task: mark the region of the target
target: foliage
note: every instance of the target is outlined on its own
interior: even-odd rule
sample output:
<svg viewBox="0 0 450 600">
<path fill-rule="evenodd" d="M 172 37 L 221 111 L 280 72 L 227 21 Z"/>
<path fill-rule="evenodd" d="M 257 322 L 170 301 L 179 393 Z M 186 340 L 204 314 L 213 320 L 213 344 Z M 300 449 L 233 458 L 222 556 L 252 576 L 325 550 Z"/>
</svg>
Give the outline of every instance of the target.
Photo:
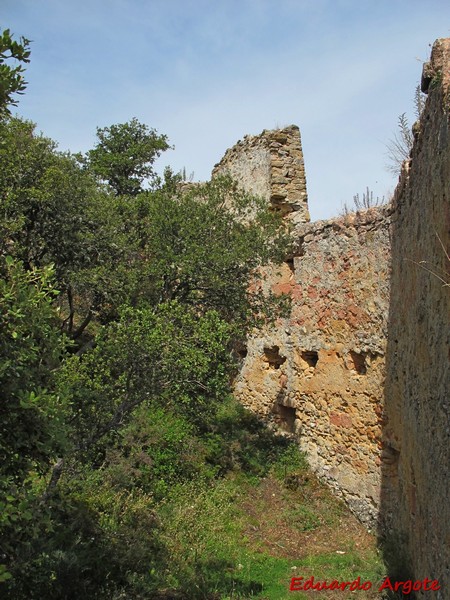
<svg viewBox="0 0 450 600">
<path fill-rule="evenodd" d="M 20 37 L 19 41 L 15 41 L 12 36 L 9 29 L 5 29 L 0 34 L 0 118 L 10 113 L 8 105 L 17 106 L 17 102 L 13 97 L 14 94 L 23 94 L 27 84 L 23 77 L 24 70 L 23 66 L 19 64 L 13 67 L 6 63 L 6 61 L 16 61 L 19 63 L 29 63 L 31 51 L 29 49 L 30 40 L 24 37 Z"/>
<path fill-rule="evenodd" d="M 277 599 L 287 597 L 290 577 L 298 575 L 322 573 L 321 579 L 354 580 L 356 571 L 365 580 L 378 581 L 382 574 L 381 561 L 374 549 L 356 549 L 344 530 L 347 517 L 341 504 L 319 484 L 311 473 L 309 482 L 302 489 L 291 491 L 279 487 L 269 474 L 264 480 L 252 480 L 239 471 L 220 480 L 213 486 L 198 480 L 175 488 L 159 508 L 162 525 L 160 540 L 165 542 L 167 566 L 161 573 L 160 588 L 181 592 L 181 597 L 187 599 L 210 598 L 246 598 Z M 270 465 L 275 472 L 283 471 L 286 462 L 292 465 L 304 461 L 293 444 L 281 457 Z M 329 551 L 320 553 L 308 533 L 312 528 L 323 545 L 331 544 Z M 296 546 L 289 544 L 296 539 L 304 541 L 300 557 Z M 321 496 L 326 496 L 327 502 L 318 502 Z M 341 552 L 336 553 L 334 549 L 336 542 Z M 367 597 L 376 598 L 376 590 Z M 337 530 L 329 528 L 332 523 Z M 329 515 L 338 515 L 332 520 Z M 303 498 L 307 495 L 309 503 Z"/>
<path fill-rule="evenodd" d="M 104 436 L 122 426 L 136 407 L 146 401 L 156 401 L 177 411 L 199 426 L 204 426 L 213 415 L 218 403 L 230 393 L 229 376 L 232 362 L 229 350 L 230 328 L 212 310 L 200 318 L 191 310 L 177 303 L 173 302 L 161 305 L 155 310 L 147 309 L 127 309 L 123 311 L 120 321 L 103 330 L 94 349 L 82 356 L 74 356 L 66 362 L 59 375 L 60 389 L 72 399 L 75 446 L 81 450 L 90 450 Z"/>
<path fill-rule="evenodd" d="M 215 416 L 214 422 L 207 436 L 208 445 L 210 452 L 209 460 L 219 467 L 219 473 L 223 475 L 229 472 L 245 472 L 247 476 L 258 479 L 267 475 L 272 465 L 277 462 L 289 446 L 289 442 L 285 437 L 274 434 L 261 419 L 246 409 L 233 398 L 221 403 Z"/>
<path fill-rule="evenodd" d="M 239 502 L 244 491 L 274 471 L 290 486 L 302 487 L 307 478 L 303 457 L 282 437 L 276 436 L 231 397 L 236 366 L 233 350 L 254 325 L 279 316 L 284 300 L 263 293 L 263 264 L 282 261 L 287 253 L 289 231 L 262 200 L 241 192 L 227 177 L 203 185 L 180 186 L 183 177 L 166 170 L 163 183 L 154 173 L 154 161 L 168 146 L 167 138 L 135 120 L 97 130 L 98 144 L 84 157 L 58 152 L 55 142 L 35 132 L 34 124 L 4 115 L 0 122 L 0 275 L 0 385 L 3 394 L 0 409 L 0 543 L 2 595 L 6 600 L 74 599 L 127 600 L 164 597 L 166 590 L 192 599 L 224 594 L 252 595 L 261 591 L 260 572 L 271 559 L 256 557 L 246 548 Z M 14 44 L 6 29 L 1 57 L 28 62 L 28 39 Z M 11 93 L 23 91 L 22 67 L 10 71 L 5 103 L 11 104 Z M 297 511 L 298 528 L 308 528 L 305 516 L 321 521 L 303 505 Z M 238 570 L 245 563 L 250 579 Z"/>
<path fill-rule="evenodd" d="M 0 173 L 0 193 L 2 204 L 2 217 L 0 222 L 1 232 L 0 240 L 2 252 L 14 253 L 19 259 L 26 260 L 33 250 L 23 247 L 28 241 L 32 227 L 33 217 L 37 211 L 37 206 L 33 206 L 33 201 L 34 192 L 47 169 L 51 167 L 53 159 L 54 142 L 42 136 L 34 136 L 34 124 L 14 118 L 8 118 L 0 123 L 0 154 L 2 165 Z"/>
<path fill-rule="evenodd" d="M 398 126 L 397 131 L 392 139 L 388 142 L 387 147 L 388 164 L 387 169 L 394 174 L 399 175 L 403 162 L 409 158 L 412 147 L 413 146 L 414 138 L 410 125 L 405 113 L 402 113 L 398 118 Z"/>
<path fill-rule="evenodd" d="M 250 274 L 257 276 L 256 267 L 270 259 L 281 260 L 286 248 L 286 235 L 277 230 L 280 222 L 258 200 L 241 194 L 226 180 L 195 187 L 188 195 L 182 195 L 177 187 L 178 177 L 167 176 L 165 186 L 153 193 L 114 197 L 98 188 L 90 170 L 82 167 L 74 156 L 57 152 L 55 143 L 41 135 L 35 135 L 33 123 L 10 118 L 0 125 L 0 152 L 4 167 L 0 176 L 0 191 L 4 208 L 0 221 L 3 244 L 2 250 L 22 260 L 28 269 L 54 263 L 59 288 L 63 292 L 61 303 L 65 331 L 77 340 L 94 317 L 105 323 L 117 319 L 120 305 L 157 304 L 162 301 L 177 299 L 203 310 L 214 308 L 227 320 L 246 325 L 249 317 L 268 307 L 270 301 L 260 295 L 247 293 Z M 241 220 L 251 210 L 257 210 L 255 221 L 245 226 Z M 223 220 L 223 211 L 229 209 L 234 213 Z"/>
<path fill-rule="evenodd" d="M 162 581 L 171 588 L 179 590 L 188 598 L 206 598 L 214 592 L 232 590 L 232 573 L 239 561 L 239 540 L 240 530 L 239 515 L 236 505 L 236 500 L 239 496 L 238 487 L 229 480 L 222 480 L 212 487 L 197 480 L 174 489 L 161 510 L 164 520 L 162 535 L 168 554 L 167 570 Z"/>
<path fill-rule="evenodd" d="M 49 267 L 39 270 L 25 271 L 20 263 L 9 257 L 2 257 L 0 265 L 0 329 L 2 333 L 0 348 L 0 383 L 3 399 L 1 407 L 1 429 L 2 473 L 20 481 L 31 468 L 37 468 L 47 463 L 60 439 L 61 415 L 61 400 L 48 390 L 54 376 L 53 369 L 58 363 L 64 348 L 64 341 L 55 328 L 56 315 L 52 307 L 52 300 L 57 293 L 52 286 L 53 273 Z"/>
<path fill-rule="evenodd" d="M 212 309 L 217 310 L 227 322 L 232 322 L 245 331 L 251 319 L 263 313 L 268 314 L 275 305 L 274 298 L 252 293 L 249 288 L 249 280 L 253 278 L 255 288 L 264 276 L 256 269 L 270 261 L 281 262 L 286 254 L 288 242 L 287 232 L 281 226 L 280 216 L 270 212 L 262 200 L 237 190 L 235 184 L 228 178 L 218 178 L 209 183 L 194 185 L 188 193 L 182 193 L 177 187 L 177 180 L 173 181 L 168 176 L 165 187 L 153 194 L 139 197 L 139 214 L 142 233 L 140 243 L 146 258 L 141 267 L 142 280 L 151 282 L 153 296 L 151 302 L 155 303 L 175 300 L 191 306 L 202 312 Z"/>
<path fill-rule="evenodd" d="M 154 562 L 162 561 L 156 527 L 156 516 L 152 508 L 152 498 L 139 490 L 127 491 L 113 488 L 101 480 L 95 471 L 89 471 L 83 476 L 59 486 L 57 494 L 52 498 L 52 505 L 35 511 L 38 518 L 36 531 L 30 530 L 28 539 L 18 547 L 16 559 L 11 568 L 13 576 L 4 587 L 2 597 L 6 600 L 40 600 L 44 598 L 51 600 L 76 600 L 80 598 L 98 598 L 102 600 L 110 600 L 118 589 L 132 592 L 126 598 L 141 598 L 142 581 L 149 585 L 152 579 L 149 573 Z"/>
<path fill-rule="evenodd" d="M 96 193 L 95 182 L 82 171 L 73 157 L 56 152 L 56 144 L 49 139 L 35 133 L 33 123 L 11 117 L 0 125 L 0 150 L 3 167 L 0 177 L 0 190 L 4 208 L 1 222 L 4 244 L 30 268 L 54 263 L 59 281 L 65 281 L 70 270 L 79 269 L 88 258 L 85 239 L 93 225 L 89 223 L 89 204 Z"/>
<path fill-rule="evenodd" d="M 136 410 L 128 425 L 120 430 L 113 437 L 113 441 L 106 449 L 102 468 L 104 481 L 110 482 L 113 487 L 132 491 L 138 487 L 156 500 L 161 500 L 169 495 L 172 488 L 179 484 L 196 478 L 211 479 L 217 474 L 216 466 L 207 462 L 210 457 L 210 451 L 207 440 L 196 435 L 195 428 L 186 418 L 155 404 L 145 404 Z"/>
<path fill-rule="evenodd" d="M 155 175 L 153 167 L 154 162 L 159 155 L 170 147 L 167 141 L 167 136 L 157 134 L 156 130 L 152 129 L 133 118 L 130 122 L 97 129 L 98 144 L 87 153 L 87 162 L 90 168 L 100 179 L 108 183 L 116 195 L 135 196 L 143 191 L 142 184 L 144 180 L 149 179 L 155 181 Z"/>
<path fill-rule="evenodd" d="M 385 200 L 383 196 L 381 199 L 377 196 L 374 200 L 373 190 L 371 192 L 367 186 L 366 191 L 362 196 L 361 200 L 358 192 L 353 198 L 354 205 L 357 211 L 360 210 L 364 210 L 384 204 Z"/>
<path fill-rule="evenodd" d="M 415 89 L 414 98 L 415 115 L 419 120 L 424 110 L 425 106 L 426 95 L 422 92 L 421 88 L 422 87 L 418 84 Z"/>
<path fill-rule="evenodd" d="M 304 454 L 300 452 L 297 444 L 290 443 L 287 447 L 280 455 L 274 465 L 272 470 L 274 475 L 285 483 L 290 485 L 296 478 L 301 479 L 310 472 L 309 471 Z"/>
<path fill-rule="evenodd" d="M 55 142 L 41 135 L 36 135 L 34 123 L 10 117 L 0 124 L 0 152 L 3 168 L 0 174 L 0 193 L 3 208 L 0 220 L 0 250 L 22 260 L 27 269 L 53 264 L 59 288 L 63 293 L 60 300 L 64 322 L 64 329 L 74 338 L 79 337 L 90 320 L 96 316 L 104 321 L 117 317 L 119 306 L 130 299 L 137 287 L 138 271 L 129 267 L 138 261 L 134 230 L 124 219 L 123 200 L 111 197 L 98 188 L 94 177 L 80 165 L 74 156 L 57 152 Z"/>
<path fill-rule="evenodd" d="M 52 390 L 54 371 L 64 350 L 64 339 L 59 334 L 55 326 L 56 316 L 52 306 L 52 301 L 57 293 L 53 287 L 53 273 L 50 267 L 25 271 L 21 263 L 8 256 L 0 256 L 0 388 L 2 392 L 2 401 L 0 405 L 0 524 L 1 555 L 11 564 L 14 558 L 18 537 L 23 536 L 25 529 L 31 530 L 33 492 L 32 483 L 38 474 L 44 474 L 50 463 L 65 446 L 65 401 Z"/>
<path fill-rule="evenodd" d="M 12 571 L 15 577 L 8 587 L 7 599 L 76 598 L 81 594 L 102 599 L 159 597 L 156 590 L 175 589 L 189 598 L 207 597 L 213 590 L 230 591 L 238 586 L 241 591 L 260 589 L 260 584 L 240 583 L 235 569 L 243 554 L 240 512 L 237 504 L 247 486 L 259 484 L 254 474 L 267 474 L 273 461 L 286 447 L 286 440 L 269 433 L 257 419 L 231 399 L 218 420 L 222 425 L 215 438 L 222 437 L 223 452 L 231 445 L 235 456 L 245 456 L 246 462 L 237 461 L 225 469 L 217 444 L 211 444 L 210 433 L 200 433 L 186 418 L 155 404 L 140 406 L 125 426 L 111 436 L 101 456 L 97 453 L 94 461 L 73 455 L 51 499 L 52 510 L 40 514 L 34 540 L 28 545 L 22 544 Z M 232 469 L 232 477 L 218 477 L 219 471 L 224 475 Z"/>
</svg>

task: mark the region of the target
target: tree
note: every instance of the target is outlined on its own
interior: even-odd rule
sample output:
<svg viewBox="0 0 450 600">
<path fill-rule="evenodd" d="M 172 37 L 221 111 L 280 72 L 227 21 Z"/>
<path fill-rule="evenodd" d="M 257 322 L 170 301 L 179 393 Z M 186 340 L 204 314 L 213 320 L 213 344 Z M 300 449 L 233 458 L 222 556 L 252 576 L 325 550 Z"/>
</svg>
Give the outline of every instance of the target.
<svg viewBox="0 0 450 600">
<path fill-rule="evenodd" d="M 20 479 L 28 469 L 48 460 L 49 450 L 59 437 L 54 429 L 48 434 L 46 421 L 54 417 L 52 404 L 59 401 L 49 393 L 54 368 L 58 366 L 65 342 L 58 332 L 57 316 L 51 304 L 57 292 L 53 288 L 53 273 L 51 268 L 37 269 L 25 272 L 22 264 L 11 257 L 1 257 L 0 262 L 0 385 L 2 392 L 2 402 L 0 407 L 1 423 L 0 449 L 3 455 L 1 463 L 2 473 Z M 7 451 L 8 446 L 15 451 Z"/>
<path fill-rule="evenodd" d="M 91 454 L 95 448 L 103 447 L 110 434 L 123 428 L 136 408 L 144 403 L 154 403 L 183 415 L 200 429 L 207 427 L 218 406 L 230 393 L 230 373 L 233 363 L 230 348 L 232 328 L 213 310 L 200 317 L 193 309 L 174 302 L 160 304 L 157 308 L 124 309 L 119 321 L 103 329 L 94 348 L 83 356 L 74 356 L 67 361 L 59 374 L 61 395 L 71 397 L 74 450 Z"/>
<path fill-rule="evenodd" d="M 64 396 L 70 397 L 75 410 L 73 421 L 77 428 L 75 447 L 85 451 L 113 431 L 121 428 L 138 405 L 150 399 L 174 408 L 198 424 L 206 425 L 218 402 L 229 394 L 232 369 L 231 350 L 237 337 L 243 338 L 257 317 L 274 307 L 272 298 L 249 292 L 251 275 L 257 279 L 257 268 L 271 260 L 280 261 L 285 257 L 287 237 L 280 229 L 280 216 L 270 212 L 263 201 L 238 191 L 229 178 L 194 187 L 189 195 L 177 194 L 173 182 L 157 192 L 140 195 L 124 205 L 123 219 L 138 226 L 138 258 L 135 264 L 126 261 L 125 267 L 137 274 L 135 294 L 125 297 L 120 319 L 107 324 L 97 337 L 95 346 L 84 355 L 73 357 L 62 370 L 61 383 Z M 248 213 L 256 215 L 251 223 L 241 222 Z"/>
<path fill-rule="evenodd" d="M 73 338 L 78 338 L 94 315 L 104 320 L 117 314 L 118 305 L 128 301 L 134 290 L 136 271 L 129 268 L 138 258 L 134 248 L 134 227 L 124 219 L 124 201 L 101 189 L 90 171 L 82 168 L 76 158 L 70 154 L 57 152 L 55 141 L 35 133 L 35 124 L 13 117 L 9 117 L 0 122 L 0 197 L 2 204 L 0 219 L 0 253 L 9 254 L 23 263 L 28 270 L 53 264 L 64 318 L 63 327 Z"/>
<path fill-rule="evenodd" d="M 33 506 L 37 491 L 33 488 L 33 480 L 45 473 L 49 466 L 62 451 L 65 444 L 65 411 L 63 397 L 54 392 L 54 374 L 64 352 L 64 340 L 58 330 L 57 316 L 52 305 L 56 292 L 53 286 L 53 273 L 51 268 L 25 270 L 22 264 L 11 257 L 0 256 L 0 387 L 1 391 L 0 422 L 0 562 L 6 561 L 6 567 L 0 564 L 0 582 L 9 578 L 8 570 L 15 562 L 18 543 L 30 539 L 33 527 L 30 523 L 36 516 Z"/>
<path fill-rule="evenodd" d="M 97 129 L 98 144 L 87 153 L 87 161 L 90 168 L 100 179 L 107 182 L 117 195 L 135 196 L 143 191 L 142 183 L 147 179 L 156 179 L 153 167 L 154 162 L 162 152 L 170 148 L 166 136 L 157 134 L 156 130 L 152 129 L 133 118 L 130 122 Z"/>
<path fill-rule="evenodd" d="M 8 245 L 8 252 L 21 259 L 27 268 L 38 267 L 51 263 L 55 265 L 59 281 L 82 260 L 81 256 L 87 251 L 84 247 L 88 223 L 85 213 L 96 192 L 96 184 L 93 178 L 81 169 L 76 160 L 68 154 L 61 154 L 56 151 L 56 144 L 50 139 L 35 133 L 35 124 L 11 116 L 0 124 L 0 155 L 2 162 L 0 177 L 0 195 L 3 207 L 0 223 L 3 244 Z"/>
<path fill-rule="evenodd" d="M 8 105 L 17 106 L 17 102 L 13 98 L 13 94 L 23 94 L 27 84 L 23 77 L 24 69 L 20 64 L 14 67 L 8 65 L 5 61 L 15 60 L 21 63 L 29 63 L 30 52 L 29 47 L 30 41 L 24 37 L 21 37 L 19 42 L 13 40 L 9 29 L 5 29 L 0 35 L 0 118 L 10 113 Z"/>
<path fill-rule="evenodd" d="M 147 298 L 154 304 L 174 300 L 194 307 L 200 314 L 212 309 L 218 311 L 225 321 L 234 323 L 243 336 L 253 317 L 261 314 L 267 297 L 249 292 L 249 282 L 253 279 L 254 283 L 263 278 L 263 273 L 257 268 L 272 261 L 279 264 L 286 256 L 289 239 L 279 216 L 270 211 L 263 200 L 243 192 L 228 178 L 218 178 L 208 183 L 195 185 L 186 194 L 170 183 L 164 188 L 154 193 L 139 197 L 142 255 L 144 259 L 140 266 L 141 281 L 144 286 L 148 281 Z"/>
<path fill-rule="evenodd" d="M 143 177 L 153 177 L 153 160 L 168 146 L 165 138 L 135 121 L 101 131 L 110 145 L 92 150 L 83 166 L 74 155 L 58 153 L 55 142 L 35 133 L 33 124 L 10 116 L 0 121 L 0 351 L 0 431 L 0 582 L 5 581 L 5 599 L 80 598 L 153 597 L 142 585 L 151 587 L 161 564 L 160 522 L 150 505 L 177 485 L 195 477 L 212 479 L 221 470 L 234 463 L 235 449 L 222 461 L 229 445 L 218 431 L 217 416 L 223 403 L 230 399 L 235 366 L 233 345 L 272 304 L 269 298 L 249 291 L 249 281 L 261 279 L 260 265 L 284 260 L 288 238 L 279 216 L 269 211 L 264 201 L 239 191 L 229 178 L 180 190 L 179 177 L 166 173 L 165 183 L 150 191 L 142 191 Z M 154 136 L 146 147 L 148 164 L 135 162 L 139 152 L 132 152 L 133 130 Z M 64 330 L 75 340 L 67 350 Z M 100 485 L 108 467 L 109 480 Z M 110 182 L 109 186 L 99 185 L 99 179 Z M 91 319 L 90 331 L 83 329 Z"/>
<path fill-rule="evenodd" d="M 175 408 L 200 427 L 206 427 L 219 402 L 231 393 L 232 364 L 231 349 L 237 338 L 242 339 L 257 317 L 265 316 L 275 303 L 272 297 L 249 291 L 250 278 L 258 279 L 257 268 L 271 260 L 280 261 L 284 258 L 288 239 L 282 227 L 279 215 L 270 212 L 262 200 L 240 192 L 228 177 L 197 186 L 188 194 L 176 193 L 176 181 L 168 179 L 165 188 L 153 193 L 142 194 L 125 205 L 130 211 L 122 213 L 128 222 L 138 223 L 138 261 L 124 266 L 138 274 L 139 293 L 126 299 L 121 319 L 108 325 L 97 338 L 95 347 L 85 354 L 73 358 L 62 371 L 61 388 L 64 396 L 70 397 L 75 411 L 72 421 L 77 432 L 73 447 L 79 451 L 89 451 L 112 432 L 121 428 L 140 404 L 150 399 Z M 254 219 L 248 222 L 249 213 Z"/>
</svg>

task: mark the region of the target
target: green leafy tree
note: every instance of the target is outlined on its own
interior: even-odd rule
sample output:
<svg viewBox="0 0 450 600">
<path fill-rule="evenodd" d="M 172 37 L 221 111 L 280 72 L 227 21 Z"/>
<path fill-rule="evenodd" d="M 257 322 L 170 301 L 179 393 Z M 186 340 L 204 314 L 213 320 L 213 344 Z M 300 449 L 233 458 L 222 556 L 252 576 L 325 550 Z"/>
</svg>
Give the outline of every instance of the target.
<svg viewBox="0 0 450 600">
<path fill-rule="evenodd" d="M 138 255 L 136 266 L 125 262 L 127 268 L 139 274 L 140 293 L 128 298 L 120 320 L 103 328 L 94 348 L 82 355 L 73 357 L 61 371 L 61 394 L 71 398 L 75 412 L 72 421 L 74 429 L 73 452 L 95 454 L 112 432 L 119 431 L 142 402 L 159 402 L 186 417 L 200 429 L 207 430 L 217 408 L 231 393 L 230 383 L 233 371 L 232 347 L 237 337 L 243 337 L 258 316 L 266 315 L 268 307 L 273 308 L 272 299 L 249 290 L 249 281 L 262 276 L 257 268 L 269 259 L 283 259 L 287 240 L 278 216 L 269 212 L 263 201 L 238 191 L 229 179 L 218 180 L 202 186 L 195 186 L 190 194 L 177 193 L 176 182 L 169 179 L 159 192 L 143 194 L 123 205 L 125 221 L 140 224 L 136 232 Z M 57 465 L 55 484 L 62 472 Z"/>
<path fill-rule="evenodd" d="M 21 477 L 31 466 L 47 460 L 48 450 L 41 438 L 41 431 L 48 436 L 47 443 L 52 446 L 51 435 L 57 440 L 56 430 L 47 433 L 46 415 L 51 416 L 53 397 L 49 392 L 49 386 L 53 376 L 53 369 L 58 366 L 63 346 L 63 338 L 59 335 L 56 314 L 52 306 L 56 293 L 52 284 L 53 273 L 49 267 L 39 270 L 25 271 L 21 263 L 7 256 L 1 260 L 0 301 L 1 344 L 0 349 L 0 383 L 3 396 L 1 426 L 4 455 L 1 462 L 3 473 Z M 14 448 L 15 452 L 7 452 L 7 446 Z M 43 426 L 38 426 L 42 416 Z"/>
<path fill-rule="evenodd" d="M 143 191 L 142 183 L 147 179 L 155 180 L 153 165 L 161 153 L 170 147 L 167 141 L 167 136 L 159 134 L 153 129 L 133 118 L 130 122 L 97 129 L 98 142 L 94 149 L 90 150 L 87 155 L 87 160 L 89 167 L 102 181 L 106 181 L 117 195 L 135 196 Z"/>
<path fill-rule="evenodd" d="M 85 237 L 93 226 L 89 222 L 89 206 L 96 193 L 96 182 L 80 168 L 76 160 L 68 154 L 57 153 L 55 142 L 35 133 L 35 124 L 15 118 L 10 118 L 0 125 L 0 152 L 3 168 L 0 177 L 0 194 L 2 198 L 3 209 L 1 222 L 3 247 L 21 259 L 28 268 L 39 267 L 51 263 L 55 265 L 57 278 L 62 282 L 68 272 L 83 265 L 84 260 L 89 260 Z"/>
<path fill-rule="evenodd" d="M 8 256 L 0 258 L 0 385 L 1 393 L 0 422 L 0 551 L 7 564 L 3 568 L 9 569 L 16 559 L 16 550 L 19 541 L 32 533 L 30 522 L 34 517 L 33 508 L 35 494 L 32 483 L 37 476 L 46 472 L 50 464 L 62 452 L 65 445 L 65 407 L 63 397 L 54 392 L 54 373 L 60 362 L 64 349 L 64 340 L 58 331 L 56 314 L 52 305 L 56 292 L 53 286 L 53 274 L 51 268 L 37 269 L 26 271 L 21 263 Z"/>
<path fill-rule="evenodd" d="M 23 77 L 24 69 L 22 65 L 12 66 L 6 62 L 14 61 L 21 63 L 29 63 L 30 52 L 29 47 L 30 41 L 24 37 L 20 38 L 19 42 L 14 40 L 9 29 L 5 29 L 0 34 L 0 118 L 10 113 L 8 105 L 17 106 L 17 101 L 13 99 L 14 94 L 23 94 L 27 84 Z"/>
<path fill-rule="evenodd" d="M 135 408 L 145 402 L 159 403 L 185 416 L 198 427 L 205 428 L 218 405 L 230 392 L 230 372 L 233 364 L 230 351 L 231 327 L 223 321 L 215 311 L 210 311 L 201 317 L 193 310 L 176 302 L 162 304 L 154 308 L 124 310 L 120 321 L 107 327 L 98 338 L 95 348 L 81 357 L 75 356 L 69 360 L 59 374 L 61 394 L 72 399 L 75 450 L 83 452 L 92 450 L 106 436 L 122 427 L 129 419 Z"/>
<path fill-rule="evenodd" d="M 141 281 L 149 283 L 147 294 L 153 304 L 174 300 L 193 307 L 198 311 L 216 310 L 228 324 L 233 322 L 243 335 L 256 316 L 269 315 L 277 300 L 272 296 L 253 292 L 265 277 L 259 267 L 271 261 L 278 263 L 285 258 L 289 241 L 288 233 L 283 227 L 279 216 L 269 211 L 266 203 L 261 199 L 244 193 L 228 178 L 218 178 L 209 183 L 194 185 L 186 194 L 176 188 L 176 182 L 169 182 L 159 191 L 139 198 L 140 218 L 140 243 L 142 247 Z"/>
<path fill-rule="evenodd" d="M 65 329 L 73 338 L 78 338 L 95 315 L 103 320 L 117 316 L 118 306 L 127 301 L 134 291 L 137 270 L 130 269 L 130 263 L 136 262 L 138 257 L 134 250 L 134 227 L 123 220 L 123 200 L 112 196 L 99 188 L 95 179 L 89 171 L 82 168 L 74 156 L 57 152 L 55 142 L 41 135 L 36 135 L 34 123 L 11 117 L 0 123 L 0 157 L 2 164 L 0 175 L 0 195 L 3 210 L 0 219 L 0 252 L 11 255 L 23 262 L 27 269 L 39 268 L 53 263 L 58 286 L 62 293 L 60 300 Z"/>
</svg>

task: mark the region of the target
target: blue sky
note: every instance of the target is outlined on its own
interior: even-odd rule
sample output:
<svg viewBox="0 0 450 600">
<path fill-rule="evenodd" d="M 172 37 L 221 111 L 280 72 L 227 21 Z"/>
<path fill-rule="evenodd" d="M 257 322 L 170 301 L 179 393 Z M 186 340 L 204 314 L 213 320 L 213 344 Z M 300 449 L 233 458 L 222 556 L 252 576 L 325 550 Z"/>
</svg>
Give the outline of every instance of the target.
<svg viewBox="0 0 450 600">
<path fill-rule="evenodd" d="M 404 112 L 414 121 L 413 93 L 435 38 L 450 37 L 450 2 L 444 0 L 88 0 L 0 0 L 0 27 L 33 40 L 31 62 L 27 69 L 28 90 L 19 102 L 18 113 L 36 122 L 39 130 L 59 142 L 60 150 L 86 151 L 95 144 L 95 129 L 135 118 L 166 134 L 176 149 L 165 153 L 159 160 L 160 170 L 168 163 L 175 170 L 193 171 L 195 180 L 205 180 L 227 149 L 244 136 L 293 123 L 300 126 L 305 160 L 311 218 L 326 218 L 338 214 L 344 201 L 351 203 L 353 195 L 369 187 L 378 196 L 387 195 L 395 186 L 395 178 L 386 171 L 386 145 L 395 132 L 398 116 Z"/>
</svg>

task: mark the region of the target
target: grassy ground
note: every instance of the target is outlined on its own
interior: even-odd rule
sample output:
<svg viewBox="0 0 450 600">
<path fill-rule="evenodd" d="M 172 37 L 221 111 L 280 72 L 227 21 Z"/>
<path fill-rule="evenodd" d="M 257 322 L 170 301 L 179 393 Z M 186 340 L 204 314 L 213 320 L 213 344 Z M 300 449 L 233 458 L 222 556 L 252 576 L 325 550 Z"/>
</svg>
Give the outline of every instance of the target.
<svg viewBox="0 0 450 600">
<path fill-rule="evenodd" d="M 375 537 L 368 533 L 341 502 L 309 472 L 302 460 L 291 454 L 287 461 L 278 463 L 267 476 L 259 479 L 246 477 L 241 472 L 229 475 L 213 489 L 205 489 L 202 493 L 185 487 L 168 505 L 172 513 L 166 521 L 172 523 L 167 533 L 166 543 L 172 548 L 174 568 L 166 580 L 172 589 L 185 590 L 186 596 L 172 596 L 167 592 L 166 598 L 184 597 L 201 599 L 228 600 L 257 598 L 261 600 L 282 600 L 286 598 L 354 599 L 375 600 L 381 597 L 377 590 L 384 576 L 384 568 L 376 547 Z M 289 591 L 291 577 L 303 577 L 305 581 L 312 576 L 316 582 L 339 580 L 352 582 L 359 576 L 362 583 L 370 580 L 372 589 L 351 592 L 338 590 Z"/>
<path fill-rule="evenodd" d="M 359 597 L 366 599 L 379 598 L 377 590 L 383 577 L 383 566 L 376 549 L 375 538 L 366 531 L 339 501 L 332 497 L 330 493 L 312 477 L 306 485 L 294 490 L 287 489 L 276 477 L 270 476 L 255 487 L 248 487 L 241 500 L 243 536 L 241 541 L 246 550 L 242 552 L 242 558 L 236 580 L 247 583 L 258 582 L 249 595 L 223 595 L 222 598 L 257 598 L 271 600 L 318 597 L 322 599 L 339 598 L 343 599 Z M 362 581 L 372 581 L 372 590 L 351 592 L 331 590 L 315 591 L 288 591 L 291 577 L 303 577 L 304 582 L 313 575 L 315 582 L 326 580 L 353 581 L 360 575 Z"/>
</svg>

